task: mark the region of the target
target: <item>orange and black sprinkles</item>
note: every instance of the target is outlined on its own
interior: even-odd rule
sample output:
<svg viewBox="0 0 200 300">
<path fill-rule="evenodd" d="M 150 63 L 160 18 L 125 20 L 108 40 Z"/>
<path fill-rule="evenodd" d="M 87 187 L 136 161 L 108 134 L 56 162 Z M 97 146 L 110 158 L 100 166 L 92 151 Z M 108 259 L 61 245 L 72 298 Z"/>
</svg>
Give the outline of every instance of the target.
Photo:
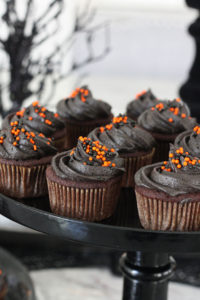
<svg viewBox="0 0 200 300">
<path fill-rule="evenodd" d="M 191 168 L 192 167 L 196 165 L 200 166 L 200 159 L 191 156 L 187 151 L 185 152 L 183 148 L 184 147 L 179 147 L 179 148 L 172 152 L 170 150 L 169 155 L 169 161 L 164 161 L 163 164 L 160 169 L 163 171 L 173 172 L 176 169 L 181 169 L 187 167 Z"/>
<path fill-rule="evenodd" d="M 48 119 L 47 114 L 47 109 L 44 107 L 40 105 L 38 101 L 34 101 L 32 104 L 33 107 L 36 114 L 39 114 L 37 115 L 43 119 L 41 120 L 45 122 L 44 123 L 51 126 L 52 125 L 52 121 Z M 29 113 L 29 108 L 25 108 L 27 109 L 22 109 L 22 110 L 17 112 L 16 115 L 19 119 L 20 118 L 24 117 L 25 113 L 28 115 Z M 59 117 L 58 113 L 54 113 L 54 117 L 57 118 Z M 30 116 L 28 118 L 29 121 L 32 121 L 34 117 Z"/>
<path fill-rule="evenodd" d="M 31 144 L 32 144 L 33 150 L 36 151 L 38 150 L 38 146 L 36 144 L 36 139 L 35 141 L 36 136 L 38 136 L 45 139 L 46 141 L 47 139 L 46 144 L 50 144 L 51 139 L 50 138 L 46 138 L 42 133 L 38 134 L 35 134 L 37 133 L 31 131 L 27 131 L 23 126 L 23 122 L 17 121 L 15 121 L 10 123 L 11 129 L 10 131 L 14 139 L 13 144 L 13 146 L 18 147 L 20 142 L 20 139 L 25 137 L 27 141 Z M 4 139 L 6 136 L 5 134 L 0 137 L 0 143 L 3 144 L 4 140 Z"/>
<path fill-rule="evenodd" d="M 96 163 L 97 165 L 101 165 L 103 167 L 116 167 L 116 164 L 111 161 L 110 159 L 114 157 L 116 152 L 114 148 L 109 149 L 104 145 L 103 145 L 98 141 L 91 141 L 91 139 L 89 138 L 80 136 L 79 139 L 80 143 L 81 142 L 83 149 L 88 156 L 87 155 L 87 160 L 82 163 L 85 165 L 92 165 Z M 71 151 L 70 155 L 72 156 L 74 153 L 75 152 L 75 148 Z"/>
<path fill-rule="evenodd" d="M 136 93 L 135 99 L 137 100 L 143 96 L 143 95 L 147 93 L 147 92 L 148 91 L 144 90 L 142 91 L 137 94 Z"/>
<path fill-rule="evenodd" d="M 175 105 L 175 102 L 180 103 L 181 101 L 181 99 L 180 98 L 176 98 L 175 101 L 169 102 L 163 103 L 165 102 L 161 102 L 152 107 L 151 108 L 152 111 L 154 111 L 156 110 L 162 113 L 162 112 L 167 110 L 170 111 L 171 115 L 172 116 L 168 118 L 168 121 L 169 123 L 173 123 L 174 121 L 174 116 L 179 116 L 183 119 L 184 119 L 188 116 L 184 113 L 181 113 L 181 111 L 179 107 Z"/>
<path fill-rule="evenodd" d="M 89 94 L 89 90 L 85 88 L 77 88 L 71 93 L 70 98 L 74 98 L 78 95 L 80 95 L 80 98 L 82 102 L 86 102 L 86 99 Z"/>
<path fill-rule="evenodd" d="M 124 124 L 131 123 L 134 127 L 135 123 L 134 121 L 130 119 L 125 115 L 120 114 L 120 115 L 116 116 L 118 117 L 113 117 L 112 121 L 113 122 L 104 126 L 101 126 L 99 129 L 101 133 L 108 130 L 108 131 L 112 129 L 114 125 L 117 129 L 118 128 L 121 126 L 126 125 Z"/>
<path fill-rule="evenodd" d="M 195 135 L 199 135 L 200 133 L 200 125 L 199 127 L 198 125 L 194 127 L 193 130 L 193 131 Z"/>
</svg>

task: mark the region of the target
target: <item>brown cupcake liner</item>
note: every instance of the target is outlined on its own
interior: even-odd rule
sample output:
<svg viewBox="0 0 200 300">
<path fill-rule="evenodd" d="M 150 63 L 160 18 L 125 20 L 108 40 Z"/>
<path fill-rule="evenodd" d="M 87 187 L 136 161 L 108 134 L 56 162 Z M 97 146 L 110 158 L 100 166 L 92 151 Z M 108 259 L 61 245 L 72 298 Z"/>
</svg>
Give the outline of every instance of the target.
<svg viewBox="0 0 200 300">
<path fill-rule="evenodd" d="M 0 192 L 11 197 L 18 198 L 30 198 L 39 197 L 47 194 L 48 192 L 45 173 L 48 164 L 44 164 L 33 166 L 13 165 L 15 164 L 4 163 L 0 160 Z"/>
<path fill-rule="evenodd" d="M 58 138 L 52 141 L 53 146 L 57 149 L 58 152 L 62 152 L 65 148 L 65 136 L 61 137 L 63 138 Z"/>
<path fill-rule="evenodd" d="M 140 221 L 142 225 L 146 229 L 151 230 L 174 231 L 196 231 L 200 230 L 200 201 L 189 201 L 184 203 L 172 201 L 162 200 L 160 199 L 147 197 L 141 194 L 136 191 L 137 204 Z"/>
<path fill-rule="evenodd" d="M 105 119 L 99 120 L 93 121 L 95 120 L 84 122 L 78 122 L 67 120 L 65 119 L 66 132 L 65 145 L 65 149 L 70 149 L 77 145 L 77 140 L 79 136 L 87 136 L 91 131 L 97 127 L 102 126 L 107 124 L 111 121 L 112 117 L 112 114 L 111 116 Z"/>
<path fill-rule="evenodd" d="M 118 200 L 120 192 L 121 180 L 121 175 L 107 182 L 102 184 L 101 188 L 98 181 L 98 187 L 96 187 L 94 182 L 94 187 L 87 187 L 87 183 L 85 183 L 85 187 L 75 187 L 68 182 L 67 185 L 64 185 L 51 179 L 50 172 L 48 172 L 49 168 L 48 168 L 46 173 L 47 175 L 47 181 L 49 193 L 50 206 L 53 213 L 66 217 L 79 219 L 89 221 L 99 221 L 105 219 L 109 217 L 114 213 Z"/>
<path fill-rule="evenodd" d="M 155 148 L 155 153 L 153 159 L 153 163 L 157 162 L 166 161 L 168 160 L 168 158 L 170 147 L 170 143 L 174 143 L 174 141 L 178 134 L 165 134 L 150 132 L 155 139 L 157 143 L 156 150 Z"/>
<path fill-rule="evenodd" d="M 125 172 L 122 178 L 122 187 L 134 187 L 135 185 L 134 176 L 137 171 L 142 167 L 144 166 L 152 163 L 152 159 L 155 151 L 155 148 L 153 148 L 151 152 L 146 154 L 140 155 L 138 152 L 138 155 L 133 154 L 132 156 L 128 156 L 125 154 L 120 154 L 120 157 L 124 158 L 125 166 Z"/>
<path fill-rule="evenodd" d="M 170 147 L 170 143 L 169 141 L 165 141 L 157 140 L 157 144 L 154 155 L 153 159 L 153 163 L 165 161 L 168 161 Z M 170 142 L 173 143 L 173 141 Z"/>
</svg>

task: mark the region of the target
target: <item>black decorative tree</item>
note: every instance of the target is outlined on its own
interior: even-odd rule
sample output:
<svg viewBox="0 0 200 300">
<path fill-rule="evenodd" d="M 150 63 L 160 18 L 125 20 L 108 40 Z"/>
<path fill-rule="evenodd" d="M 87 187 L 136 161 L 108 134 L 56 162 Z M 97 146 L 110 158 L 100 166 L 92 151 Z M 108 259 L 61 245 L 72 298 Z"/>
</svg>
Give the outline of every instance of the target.
<svg viewBox="0 0 200 300">
<path fill-rule="evenodd" d="M 188 80 L 184 84 L 180 89 L 180 95 L 184 101 L 188 102 L 188 103 L 191 109 L 191 114 L 199 120 L 200 120 L 199 113 L 200 115 L 200 17 L 197 17 L 197 18 L 194 23 L 190 25 L 189 29 L 189 33 L 194 37 L 196 46 L 196 53 L 194 61 L 190 71 Z M 186 0 L 187 5 L 190 7 L 200 10 L 200 1 L 198 0 Z"/>
<path fill-rule="evenodd" d="M 104 57 L 109 52 L 109 41 L 108 28 L 107 24 L 103 24 L 93 27 L 90 26 L 95 14 L 91 6 L 89 0 L 86 4 L 83 12 L 76 15 L 72 32 L 64 40 L 59 42 L 49 54 L 44 58 L 39 57 L 35 59 L 32 54 L 35 49 L 42 46 L 50 40 L 58 32 L 59 26 L 58 22 L 63 10 L 66 0 L 48 0 L 45 9 L 40 16 L 32 20 L 33 5 L 35 0 L 25 0 L 23 3 L 25 10 L 23 18 L 18 15 L 17 8 L 17 2 L 21 0 L 2 0 L 4 3 L 4 11 L 1 18 L 2 23 L 7 30 L 7 37 L 1 37 L 2 31 L 0 33 L 0 51 L 5 54 L 8 60 L 8 64 L 7 68 L 9 75 L 9 81 L 5 84 L 3 76 L 4 72 L 4 68 L 0 66 L 0 114 L 3 116 L 9 112 L 18 110 L 26 99 L 33 95 L 41 96 L 45 89 L 47 80 L 51 80 L 51 91 L 48 93 L 52 96 L 56 83 L 67 76 L 73 71 L 78 69 L 89 63 L 96 61 Z M 66 56 L 74 44 L 76 33 L 83 33 L 87 46 L 88 56 L 80 62 L 73 62 L 70 69 L 65 72 L 61 72 L 61 68 L 63 60 L 63 52 Z M 105 45 L 101 53 L 97 55 L 92 51 L 93 36 L 99 28 L 104 29 L 105 37 Z M 5 102 L 8 97 L 12 104 L 8 112 L 5 108 Z M 33 86 L 33 82 L 37 77 L 37 84 Z M 54 29 L 48 30 L 52 24 Z M 29 26 L 29 30 L 27 34 L 27 26 Z"/>
</svg>

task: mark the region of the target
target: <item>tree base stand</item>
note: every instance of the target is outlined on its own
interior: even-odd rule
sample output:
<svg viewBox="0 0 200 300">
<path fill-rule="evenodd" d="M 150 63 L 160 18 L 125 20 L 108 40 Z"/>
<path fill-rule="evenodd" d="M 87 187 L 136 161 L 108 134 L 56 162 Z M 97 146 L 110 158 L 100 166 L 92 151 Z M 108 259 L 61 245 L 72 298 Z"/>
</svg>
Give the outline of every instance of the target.
<svg viewBox="0 0 200 300">
<path fill-rule="evenodd" d="M 168 281 L 172 274 L 175 267 L 175 261 L 170 257 L 166 254 L 155 254 L 149 253 L 136 252 L 132 253 L 123 254 L 120 260 L 120 267 L 124 277 L 123 296 L 122 300 L 167 300 Z"/>
</svg>

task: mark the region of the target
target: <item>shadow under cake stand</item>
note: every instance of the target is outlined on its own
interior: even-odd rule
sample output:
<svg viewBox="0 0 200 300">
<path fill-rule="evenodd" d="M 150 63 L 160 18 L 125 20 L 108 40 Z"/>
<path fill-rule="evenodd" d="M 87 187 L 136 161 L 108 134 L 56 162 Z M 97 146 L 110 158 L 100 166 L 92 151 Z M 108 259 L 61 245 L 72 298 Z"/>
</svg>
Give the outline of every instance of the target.
<svg viewBox="0 0 200 300">
<path fill-rule="evenodd" d="M 175 260 L 169 255 L 177 253 L 194 253 L 200 252 L 200 232 L 167 232 L 145 230 L 141 227 L 137 213 L 136 202 L 134 193 L 132 189 L 122 189 L 117 209 L 114 215 L 108 219 L 98 223 L 87 222 L 59 216 L 50 212 L 49 203 L 47 198 L 31 200 L 33 199 L 24 200 L 23 203 L 0 194 L 0 211 L 3 215 L 16 222 L 40 232 L 56 236 L 62 239 L 73 241 L 87 245 L 121 250 L 125 252 L 120 259 L 120 267 L 124 277 L 123 300 L 167 300 L 168 281 L 175 267 Z"/>
</svg>

